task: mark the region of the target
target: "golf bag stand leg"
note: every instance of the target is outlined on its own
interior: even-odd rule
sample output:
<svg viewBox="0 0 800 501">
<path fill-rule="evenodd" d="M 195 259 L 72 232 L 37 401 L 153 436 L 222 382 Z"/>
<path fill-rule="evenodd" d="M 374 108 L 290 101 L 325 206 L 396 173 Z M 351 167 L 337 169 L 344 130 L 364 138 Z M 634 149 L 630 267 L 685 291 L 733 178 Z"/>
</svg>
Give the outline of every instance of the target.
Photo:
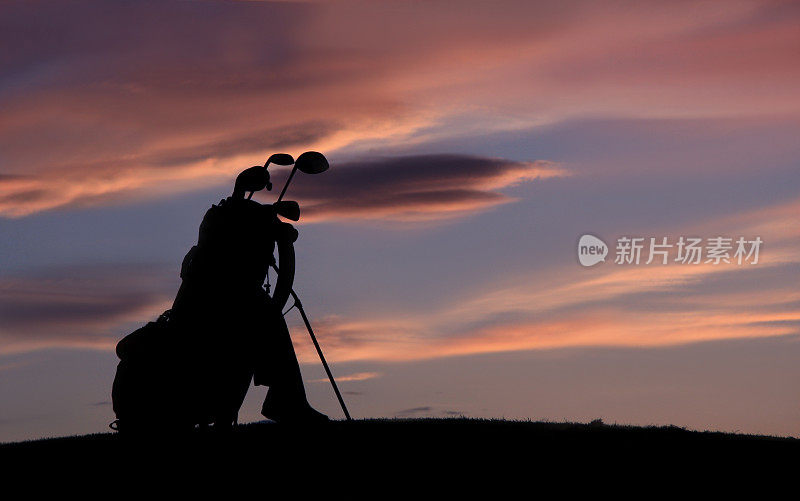
<svg viewBox="0 0 800 501">
<path fill-rule="evenodd" d="M 318 354 L 328 377 L 330 381 L 336 396 L 345 415 L 347 422 L 352 420 L 344 401 L 329 367 L 314 333 L 301 302 L 293 288 L 290 292 L 294 302 L 294 306 L 298 309 Z"/>
</svg>

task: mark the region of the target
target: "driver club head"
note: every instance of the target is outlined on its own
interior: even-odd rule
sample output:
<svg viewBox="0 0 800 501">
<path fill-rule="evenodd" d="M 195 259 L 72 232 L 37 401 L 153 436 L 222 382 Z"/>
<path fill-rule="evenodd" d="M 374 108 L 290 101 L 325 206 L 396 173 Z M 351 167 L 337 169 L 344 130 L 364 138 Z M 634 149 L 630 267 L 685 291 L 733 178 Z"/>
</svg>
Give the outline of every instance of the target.
<svg viewBox="0 0 800 501">
<path fill-rule="evenodd" d="M 284 200 L 277 202 L 273 203 L 272 206 L 276 214 L 292 221 L 298 221 L 300 217 L 300 211 L 299 204 L 295 201 L 288 201 Z"/>
<path fill-rule="evenodd" d="M 253 166 L 243 171 L 237 176 L 235 184 L 235 191 L 242 193 L 246 191 L 258 191 L 264 189 L 269 182 L 269 173 L 261 166 Z"/>
<path fill-rule="evenodd" d="M 294 164 L 295 162 L 294 158 L 290 154 L 284 153 L 275 153 L 270 156 L 264 166 L 267 167 L 270 163 L 278 165 L 286 166 Z"/>
<path fill-rule="evenodd" d="M 301 154 L 297 159 L 295 163 L 295 168 L 306 174 L 317 174 L 328 170 L 329 164 L 325 156 L 319 152 L 309 151 Z"/>
</svg>

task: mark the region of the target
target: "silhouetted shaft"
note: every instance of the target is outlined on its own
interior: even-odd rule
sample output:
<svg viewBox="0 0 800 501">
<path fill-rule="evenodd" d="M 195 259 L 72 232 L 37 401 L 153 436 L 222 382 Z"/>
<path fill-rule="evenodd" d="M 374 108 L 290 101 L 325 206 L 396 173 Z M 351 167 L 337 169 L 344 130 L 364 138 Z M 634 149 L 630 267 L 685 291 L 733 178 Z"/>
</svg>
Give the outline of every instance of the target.
<svg viewBox="0 0 800 501">
<path fill-rule="evenodd" d="M 290 290 L 294 301 L 294 305 L 299 311 L 312 340 L 324 368 L 331 383 L 337 398 L 348 421 L 352 420 L 347 408 L 332 374 L 326 361 L 320 346 L 316 338 L 312 328 L 300 301 L 294 290 Z"/>
<path fill-rule="evenodd" d="M 352 419 L 349 413 L 330 369 L 326 361 L 320 346 L 318 342 L 299 298 L 294 290 L 290 288 L 290 293 L 293 299 L 294 303 L 293 307 L 296 307 L 300 313 L 317 352 L 338 400 L 347 420 L 351 421 Z M 271 263 L 271 267 L 279 274 L 279 270 L 275 263 Z"/>
<path fill-rule="evenodd" d="M 296 165 L 291 171 L 289 176 L 281 192 L 278 197 L 277 202 L 281 201 L 294 175 L 297 169 Z"/>
</svg>

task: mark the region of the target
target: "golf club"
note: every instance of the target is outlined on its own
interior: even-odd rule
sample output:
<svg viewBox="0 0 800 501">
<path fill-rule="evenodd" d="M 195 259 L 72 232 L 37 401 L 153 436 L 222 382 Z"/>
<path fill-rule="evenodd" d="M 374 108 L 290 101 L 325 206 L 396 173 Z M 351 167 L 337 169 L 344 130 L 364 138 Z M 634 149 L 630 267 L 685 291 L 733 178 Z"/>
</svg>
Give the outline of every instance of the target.
<svg viewBox="0 0 800 501">
<path fill-rule="evenodd" d="M 300 214 L 300 209 L 298 203 L 295 201 L 280 201 L 272 204 L 272 207 L 276 214 L 280 216 L 295 222 L 299 220 Z"/>
<path fill-rule="evenodd" d="M 275 153 L 270 156 L 266 162 L 263 167 L 263 174 L 264 178 L 268 179 L 268 174 L 267 169 L 270 163 L 285 166 L 294 164 L 294 159 L 291 154 L 281 153 Z M 267 179 L 265 182 L 265 186 L 268 190 L 272 190 L 272 184 Z M 250 200 L 255 192 L 259 190 L 252 190 L 246 199 Z"/>
<path fill-rule="evenodd" d="M 337 398 L 344 413 L 347 421 L 352 421 L 351 417 L 332 373 L 327 363 L 321 348 L 318 342 L 302 304 L 296 292 L 291 288 L 290 293 L 293 299 L 293 303 L 292 308 L 297 308 L 311 338 L 319 357 Z M 275 263 L 270 264 L 274 270 L 279 274 L 279 270 Z"/>
<path fill-rule="evenodd" d="M 302 154 L 298 157 L 277 200 L 273 205 L 278 214 L 296 222 L 299 218 L 299 207 L 296 202 L 288 201 L 281 201 L 296 171 L 299 170 L 307 174 L 316 174 L 326 171 L 329 167 L 329 163 L 322 153 L 310 151 Z M 297 293 L 291 288 L 290 293 L 293 299 L 292 308 L 297 308 L 306 327 L 337 398 L 348 422 L 352 419 L 315 335 L 305 311 Z M 278 266 L 273 262 L 270 266 L 279 274 Z M 280 165 L 289 165 L 290 163 Z"/>
<path fill-rule="evenodd" d="M 323 154 L 313 151 L 309 151 L 300 155 L 297 159 L 277 200 L 277 203 L 281 201 L 296 171 L 299 170 L 307 174 L 317 174 L 326 171 L 329 167 L 329 163 Z"/>
</svg>

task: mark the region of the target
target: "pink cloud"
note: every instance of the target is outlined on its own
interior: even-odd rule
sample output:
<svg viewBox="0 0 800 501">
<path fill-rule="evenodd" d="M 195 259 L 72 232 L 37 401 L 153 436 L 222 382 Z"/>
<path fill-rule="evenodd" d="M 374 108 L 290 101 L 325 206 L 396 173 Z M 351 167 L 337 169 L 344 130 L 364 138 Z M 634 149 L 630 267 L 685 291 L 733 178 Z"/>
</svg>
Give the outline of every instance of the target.
<svg viewBox="0 0 800 501">
<path fill-rule="evenodd" d="M 90 266 L 62 267 L 3 277 L 0 284 L 0 354 L 31 351 L 55 347 L 112 350 L 122 335 L 149 320 L 153 320 L 163 311 L 171 306 L 172 298 L 164 292 L 175 272 L 160 266 L 102 266 Z"/>
<path fill-rule="evenodd" d="M 381 376 L 381 374 L 377 372 L 362 372 L 358 373 L 348 374 L 335 377 L 337 381 L 362 381 L 376 378 Z M 323 379 L 311 380 L 311 382 L 323 383 L 327 383 L 329 380 L 326 378 Z"/>
<path fill-rule="evenodd" d="M 522 272 L 516 280 L 485 286 L 480 293 L 455 294 L 445 303 L 410 316 L 407 311 L 387 312 L 379 316 L 363 315 L 356 320 L 341 315 L 320 320 L 315 328 L 327 354 L 334 360 L 411 360 L 495 352 L 596 346 L 659 347 L 729 339 L 800 335 L 800 299 L 795 278 L 800 267 L 800 234 L 796 223 L 800 200 L 702 221 L 685 230 L 697 234 L 724 234 L 760 236 L 765 243 L 757 265 L 665 265 L 615 266 L 608 263 L 590 271 L 576 264 L 568 268 L 539 271 L 534 277 Z M 302 334 L 294 337 L 303 360 L 313 362 L 315 353 Z M 649 230 L 671 235 L 669 228 Z"/>
<path fill-rule="evenodd" d="M 800 262 L 800 234 L 796 224 L 800 201 L 795 201 L 703 221 L 685 230 L 697 234 L 738 234 L 761 237 L 765 243 L 758 265 L 683 265 L 615 266 L 608 263 L 590 271 L 577 266 L 540 271 L 534 276 L 520 272 L 512 281 L 485 284 L 479 291 L 462 291 L 427 310 L 384 311 L 381 315 L 360 314 L 356 318 L 345 314 L 314 318 L 314 327 L 328 357 L 337 361 L 362 360 L 412 360 L 492 352 L 594 346 L 655 347 L 726 339 L 800 335 L 800 298 L 795 279 Z M 56 347 L 112 350 L 119 338 L 170 307 L 176 284 L 175 269 L 141 266 L 67 267 L 5 277 L 0 281 L 0 338 L 3 354 Z M 317 356 L 296 316 L 288 317 L 301 360 L 314 364 Z M 482 164 L 476 164 L 474 173 L 485 173 Z M 409 183 L 414 186 L 417 178 L 410 173 Z M 650 229 L 667 234 L 672 229 Z"/>
<path fill-rule="evenodd" d="M 190 190 L 231 178 L 238 170 L 262 161 L 273 149 L 320 149 L 336 158 L 389 145 L 414 144 L 437 138 L 534 126 L 579 116 L 668 117 L 744 117 L 798 114 L 796 55 L 800 36 L 794 28 L 799 14 L 793 3 L 728 1 L 724 10 L 710 3 L 599 5 L 589 2 L 508 2 L 472 2 L 454 14 L 448 2 L 403 3 L 389 2 L 315 4 L 261 3 L 104 4 L 100 10 L 94 2 L 16 4 L 8 8 L 0 26 L 0 44 L 18 49 L 2 56 L 4 75 L 0 80 L 0 145 L 3 174 L 21 177 L 0 181 L 0 215 L 15 217 L 68 205 L 107 204 L 117 200 L 162 195 L 166 184 Z M 493 203 L 475 198 L 466 209 Z M 30 29 L 47 36 L 29 37 Z"/>
</svg>

